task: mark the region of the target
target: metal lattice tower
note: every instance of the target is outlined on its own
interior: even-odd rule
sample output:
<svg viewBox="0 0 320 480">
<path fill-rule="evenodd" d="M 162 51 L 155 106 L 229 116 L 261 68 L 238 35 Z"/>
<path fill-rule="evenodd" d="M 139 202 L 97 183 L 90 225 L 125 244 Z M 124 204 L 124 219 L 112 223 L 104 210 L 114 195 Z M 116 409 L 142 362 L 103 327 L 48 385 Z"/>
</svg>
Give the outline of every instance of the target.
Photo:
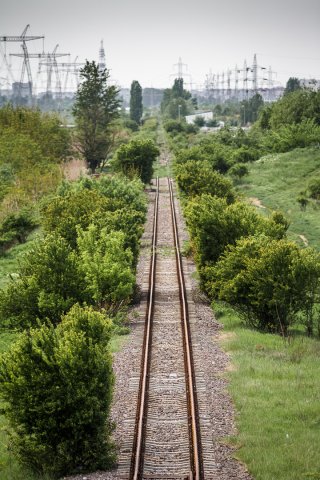
<svg viewBox="0 0 320 480">
<path fill-rule="evenodd" d="M 229 68 L 227 71 L 227 98 L 229 99 L 231 96 L 231 78 L 232 72 Z"/>
<path fill-rule="evenodd" d="M 47 77 L 47 83 L 46 92 L 48 97 L 52 92 L 52 77 L 54 72 L 56 83 L 56 89 L 59 97 L 61 94 L 61 82 L 59 73 L 59 69 L 57 59 L 66 56 L 70 56 L 70 53 L 63 53 L 57 52 L 59 45 L 57 44 L 54 49 L 53 52 L 46 54 L 46 57 L 44 61 L 39 63 L 39 72 L 41 71 L 41 67 L 44 66 L 46 67 Z"/>
<path fill-rule="evenodd" d="M 239 72 L 237 64 L 235 67 L 234 74 L 235 81 L 234 82 L 234 92 L 235 98 L 238 98 L 238 94 L 239 80 Z"/>
<path fill-rule="evenodd" d="M 103 44 L 103 40 L 101 40 L 99 52 L 99 61 L 98 65 L 100 73 L 106 69 L 106 61 L 105 52 Z"/>
<path fill-rule="evenodd" d="M 258 67 L 256 54 L 254 54 L 252 69 L 252 88 L 254 93 L 256 93 L 258 89 Z"/>
<path fill-rule="evenodd" d="M 21 78 L 19 88 L 19 96 L 21 96 L 21 91 L 24 78 L 25 71 L 27 71 L 28 81 L 28 86 L 30 103 L 32 103 L 32 77 L 29 59 L 30 55 L 28 51 L 26 42 L 29 41 L 41 39 L 44 39 L 44 35 L 38 36 L 27 36 L 26 34 L 31 25 L 28 24 L 23 31 L 21 35 L 15 36 L 0 36 L 0 42 L 22 42 L 23 58 L 23 63 L 22 67 Z"/>
<path fill-rule="evenodd" d="M 188 65 L 183 63 L 181 57 L 179 57 L 178 63 L 173 65 L 174 68 L 177 68 L 177 72 L 170 75 L 171 77 L 180 78 L 184 80 L 186 78 L 184 77 L 188 77 L 190 80 L 191 75 L 189 73 L 185 72 L 184 71 L 184 67 L 187 71 L 188 69 Z"/>
</svg>

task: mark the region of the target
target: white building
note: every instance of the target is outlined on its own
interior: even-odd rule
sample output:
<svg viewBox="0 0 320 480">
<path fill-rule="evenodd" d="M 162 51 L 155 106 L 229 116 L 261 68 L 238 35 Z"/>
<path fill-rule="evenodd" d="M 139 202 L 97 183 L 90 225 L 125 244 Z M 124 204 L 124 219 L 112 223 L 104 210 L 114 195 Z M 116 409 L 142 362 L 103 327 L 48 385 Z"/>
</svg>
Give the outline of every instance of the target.
<svg viewBox="0 0 320 480">
<path fill-rule="evenodd" d="M 205 121 L 212 120 L 213 118 L 213 112 L 211 111 L 207 112 L 203 112 L 191 115 L 187 115 L 185 118 L 187 123 L 189 124 L 193 124 L 196 118 L 199 117 L 203 118 Z"/>
</svg>

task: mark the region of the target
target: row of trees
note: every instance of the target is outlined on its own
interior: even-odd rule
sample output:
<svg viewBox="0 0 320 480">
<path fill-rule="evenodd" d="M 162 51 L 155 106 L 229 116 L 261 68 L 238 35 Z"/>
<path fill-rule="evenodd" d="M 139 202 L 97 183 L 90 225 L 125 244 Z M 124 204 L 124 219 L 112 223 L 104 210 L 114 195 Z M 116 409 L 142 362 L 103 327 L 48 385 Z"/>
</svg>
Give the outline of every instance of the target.
<svg viewBox="0 0 320 480">
<path fill-rule="evenodd" d="M 146 212 L 146 201 L 142 184 L 138 179 L 130 180 L 120 176 L 104 176 L 97 180 L 85 178 L 77 182 L 61 184 L 55 196 L 46 199 L 41 208 L 41 224 L 45 234 L 22 259 L 19 272 L 0 294 L 0 327 L 22 331 L 17 342 L 0 360 L 0 387 L 4 411 L 10 423 L 10 441 L 15 453 L 21 462 L 39 474 L 56 477 L 81 470 L 107 468 L 114 459 L 114 450 L 110 439 L 111 429 L 109 414 L 112 395 L 113 378 L 111 357 L 108 345 L 112 333 L 117 326 L 117 312 L 129 302 L 134 292 L 138 248 Z"/>
<path fill-rule="evenodd" d="M 0 358 L 0 391 L 3 402 L 3 410 L 10 424 L 10 443 L 19 461 L 41 476 L 48 475 L 56 477 L 72 472 L 107 468 L 114 459 L 114 450 L 110 437 L 112 428 L 109 419 L 113 382 L 112 364 L 109 343 L 113 331 L 124 331 L 117 318 L 135 293 L 135 270 L 146 211 L 146 201 L 142 184 L 151 180 L 153 163 L 159 152 L 151 138 L 144 139 L 137 135 L 119 148 L 114 157 L 113 166 L 122 175 L 104 176 L 98 179 L 85 178 L 73 183 L 61 182 L 61 176 L 56 175 L 59 186 L 55 194 L 42 199 L 39 222 L 44 235 L 33 243 L 33 247 L 21 260 L 19 270 L 0 294 L 0 327 L 20 332 L 18 340 L 7 353 Z M 110 157 L 115 144 L 114 131 L 119 114 L 118 88 L 108 85 L 109 71 L 101 72 L 95 62 L 86 62 L 73 110 L 76 121 L 75 144 L 86 160 L 92 173 L 103 166 Z M 16 110 L 8 106 L 4 115 L 0 110 L 0 122 L 5 126 L 7 135 L 0 135 L 0 158 L 10 159 L 10 167 L 15 174 L 27 166 L 32 174 L 40 164 L 44 170 L 50 165 L 58 166 L 68 155 L 70 144 L 69 130 L 61 128 L 59 119 L 22 109 Z M 9 228 L 21 242 L 34 225 L 25 213 L 18 212 L 6 218 L 0 227 L 0 235 L 7 235 Z M 138 82 L 133 82 L 131 116 L 134 124 L 141 124 L 141 88 Z M 0 169 L 7 189 L 11 180 L 6 171 Z M 153 133 L 154 127 L 146 124 L 142 128 Z M 43 128 L 46 120 L 50 127 Z"/>
<path fill-rule="evenodd" d="M 202 286 L 212 300 L 218 299 L 229 303 L 238 310 L 248 324 L 262 330 L 287 334 L 289 327 L 302 319 L 309 336 L 315 332 L 316 322 L 316 313 L 320 290 L 320 255 L 311 248 L 301 249 L 286 238 L 288 222 L 280 212 L 275 212 L 269 217 L 262 216 L 251 206 L 238 199 L 231 182 L 225 175 L 236 176 L 248 161 L 253 161 L 269 151 L 286 151 L 298 146 L 312 145 L 320 141 L 320 131 L 313 110 L 317 106 L 318 93 L 297 90 L 287 95 L 271 107 L 267 107 L 271 126 L 262 128 L 263 110 L 258 121 L 248 134 L 241 130 L 234 132 L 224 128 L 217 134 L 197 138 L 196 144 L 185 149 L 176 149 L 174 170 L 179 187 L 184 197 L 184 210 L 191 237 L 191 245 L 198 267 Z M 303 108 L 293 114 L 300 101 Z M 271 145 L 271 138 L 278 139 Z M 318 321 L 318 332 L 320 335 L 320 325 Z"/>
<path fill-rule="evenodd" d="M 44 196 L 55 190 L 62 177 L 61 166 L 71 152 L 71 137 L 68 129 L 61 127 L 61 120 L 54 114 L 44 114 L 37 110 L 20 107 L 14 109 L 10 104 L 0 109 L 0 253 L 4 254 L 14 243 L 21 243 L 25 241 L 27 234 L 35 228 L 38 221 L 35 214 L 37 202 Z"/>
</svg>

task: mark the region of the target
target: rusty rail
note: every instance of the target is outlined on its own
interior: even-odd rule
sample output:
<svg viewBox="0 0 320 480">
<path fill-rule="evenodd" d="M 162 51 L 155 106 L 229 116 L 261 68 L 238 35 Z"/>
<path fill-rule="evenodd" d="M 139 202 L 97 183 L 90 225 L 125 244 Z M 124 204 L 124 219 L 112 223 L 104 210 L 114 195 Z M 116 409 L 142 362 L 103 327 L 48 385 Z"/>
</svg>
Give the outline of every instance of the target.
<svg viewBox="0 0 320 480">
<path fill-rule="evenodd" d="M 175 252 L 179 286 L 179 292 L 181 307 L 181 319 L 183 335 L 184 356 L 188 412 L 189 438 L 190 448 L 190 467 L 189 480 L 203 480 L 203 473 L 201 447 L 200 431 L 198 415 L 197 397 L 195 383 L 195 376 L 192 355 L 192 349 L 188 313 L 188 306 L 186 298 L 186 289 L 184 280 L 177 225 L 172 186 L 172 181 L 168 178 L 171 212 L 173 228 Z M 152 322 L 154 307 L 155 275 L 156 271 L 156 255 L 158 220 L 159 186 L 159 181 L 157 177 L 154 215 L 151 262 L 149 276 L 149 288 L 145 326 L 139 390 L 135 432 L 129 480 L 141 480 L 143 477 L 143 461 L 146 425 L 147 416 L 150 363 L 152 343 Z M 170 478 L 169 475 L 164 478 Z"/>
<path fill-rule="evenodd" d="M 147 408 L 149 376 L 152 339 L 152 321 L 154 306 L 155 274 L 156 270 L 156 247 L 157 241 L 158 219 L 159 187 L 159 180 L 157 177 L 156 184 L 156 190 L 154 210 L 152 243 L 151 262 L 149 276 L 149 287 L 146 318 L 145 329 L 144 335 L 141 374 L 139 390 L 137 416 L 135 436 L 132 455 L 130 474 L 130 480 L 140 480 L 143 467 L 143 453 L 145 434 Z"/>
<path fill-rule="evenodd" d="M 186 382 L 189 420 L 190 456 L 192 472 L 190 472 L 190 479 L 200 480 L 204 478 L 203 473 L 200 429 L 198 411 L 198 405 L 195 380 L 195 376 L 193 360 L 191 335 L 190 332 L 188 308 L 182 263 L 177 224 L 172 185 L 172 180 L 168 178 L 168 183 L 169 187 L 174 239 L 177 268 L 178 273 L 181 309 L 181 317 L 183 336 Z"/>
</svg>

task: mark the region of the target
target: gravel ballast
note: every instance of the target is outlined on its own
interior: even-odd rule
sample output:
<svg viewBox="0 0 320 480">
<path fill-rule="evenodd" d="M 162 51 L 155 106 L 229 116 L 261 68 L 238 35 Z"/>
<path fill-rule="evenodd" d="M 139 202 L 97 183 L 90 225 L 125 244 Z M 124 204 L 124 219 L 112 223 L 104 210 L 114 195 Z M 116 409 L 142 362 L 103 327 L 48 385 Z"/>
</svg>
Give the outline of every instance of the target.
<svg viewBox="0 0 320 480">
<path fill-rule="evenodd" d="M 252 479 L 243 465 L 232 457 L 234 450 L 229 446 L 225 444 L 225 437 L 236 434 L 234 418 L 235 414 L 233 405 L 227 390 L 228 383 L 224 375 L 230 364 L 229 356 L 219 347 L 219 338 L 222 327 L 215 319 L 211 309 L 203 295 L 199 294 L 199 288 L 194 274 L 196 269 L 192 260 L 184 258 L 183 265 L 187 281 L 190 285 L 194 315 L 192 330 L 196 345 L 194 352 L 196 356 L 195 365 L 201 366 L 195 376 L 200 379 L 202 394 L 201 401 L 205 406 L 207 422 L 205 429 L 205 441 L 210 444 L 210 462 L 215 466 L 210 475 L 205 479 L 228 480 L 232 479 L 247 480 Z M 130 448 L 132 441 L 133 420 L 135 416 L 143 333 L 143 326 L 145 303 L 145 291 L 148 278 L 153 217 L 153 204 L 154 192 L 149 191 L 149 207 L 137 270 L 137 283 L 142 295 L 142 302 L 131 310 L 130 315 L 131 332 L 121 350 L 114 355 L 115 389 L 111 416 L 116 425 L 114 433 L 114 440 L 118 448 L 120 468 L 111 472 L 98 472 L 70 477 L 65 477 L 71 480 L 109 480 L 124 478 L 122 466 L 126 464 L 131 454 Z M 188 236 L 178 200 L 176 205 L 180 242 L 181 248 Z"/>
</svg>

